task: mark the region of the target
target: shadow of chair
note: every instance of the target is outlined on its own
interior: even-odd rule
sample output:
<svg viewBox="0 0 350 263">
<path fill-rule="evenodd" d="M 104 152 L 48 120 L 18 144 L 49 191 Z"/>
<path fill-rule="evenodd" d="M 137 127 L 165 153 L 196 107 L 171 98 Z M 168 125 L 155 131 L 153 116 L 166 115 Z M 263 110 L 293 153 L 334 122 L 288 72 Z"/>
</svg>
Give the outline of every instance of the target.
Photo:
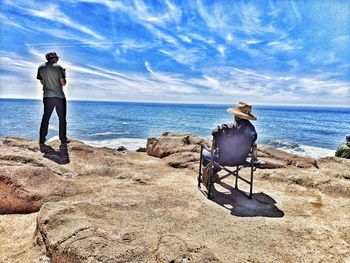
<svg viewBox="0 0 350 263">
<path fill-rule="evenodd" d="M 245 217 L 263 216 L 264 217 L 283 217 L 285 213 L 276 206 L 276 201 L 271 197 L 263 192 L 259 193 L 253 193 L 251 198 L 248 197 L 246 193 L 241 190 L 235 188 L 223 182 L 219 182 L 212 189 L 212 201 L 231 211 L 231 214 L 236 216 Z"/>
</svg>

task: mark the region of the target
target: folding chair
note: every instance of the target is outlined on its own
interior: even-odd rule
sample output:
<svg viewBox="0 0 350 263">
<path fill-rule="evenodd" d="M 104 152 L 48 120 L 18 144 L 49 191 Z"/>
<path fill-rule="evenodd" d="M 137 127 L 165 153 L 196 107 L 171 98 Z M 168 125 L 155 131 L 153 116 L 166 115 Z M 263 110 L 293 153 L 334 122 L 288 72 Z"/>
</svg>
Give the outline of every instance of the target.
<svg viewBox="0 0 350 263">
<path fill-rule="evenodd" d="M 207 188 L 207 199 L 211 198 L 214 181 L 220 181 L 231 175 L 235 176 L 235 188 L 238 189 L 238 180 L 242 181 L 250 186 L 250 189 L 248 197 L 252 199 L 253 185 L 253 175 L 255 170 L 264 162 L 257 159 L 257 146 L 253 139 L 243 135 L 227 134 L 219 134 L 213 137 L 211 150 L 207 145 L 203 144 L 201 145 L 200 160 L 198 178 L 198 187 L 201 188 L 201 183 Z M 246 167 L 250 167 L 250 179 L 246 179 L 239 175 L 239 171 Z M 209 169 L 208 178 L 204 178 L 202 168 L 203 158 L 206 158 L 208 163 L 205 169 Z M 222 170 L 228 173 L 215 179 L 213 177 L 215 170 Z M 207 151 L 206 155 L 203 151 Z"/>
</svg>

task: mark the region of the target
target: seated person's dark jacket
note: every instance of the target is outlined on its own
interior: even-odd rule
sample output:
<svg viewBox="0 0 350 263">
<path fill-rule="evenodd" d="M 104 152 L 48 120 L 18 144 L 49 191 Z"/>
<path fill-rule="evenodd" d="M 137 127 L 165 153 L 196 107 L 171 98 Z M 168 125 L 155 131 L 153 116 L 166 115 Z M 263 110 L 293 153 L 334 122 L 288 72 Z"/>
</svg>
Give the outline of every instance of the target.
<svg viewBox="0 0 350 263">
<path fill-rule="evenodd" d="M 212 131 L 212 136 L 213 134 L 215 142 L 214 151 L 214 161 L 219 163 L 222 165 L 237 165 L 244 164 L 247 155 L 252 145 L 257 139 L 257 134 L 255 128 L 249 120 L 242 119 L 234 123 L 223 124 Z"/>
</svg>

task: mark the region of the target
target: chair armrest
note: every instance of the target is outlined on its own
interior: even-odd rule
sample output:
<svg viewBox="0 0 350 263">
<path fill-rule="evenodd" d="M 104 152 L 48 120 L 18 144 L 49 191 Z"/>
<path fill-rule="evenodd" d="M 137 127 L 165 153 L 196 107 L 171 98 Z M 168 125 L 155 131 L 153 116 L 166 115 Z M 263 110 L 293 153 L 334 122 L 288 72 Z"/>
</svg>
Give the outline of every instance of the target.
<svg viewBox="0 0 350 263">
<path fill-rule="evenodd" d="M 257 156 L 257 144 L 254 142 L 251 149 L 251 157 L 253 160 L 254 161 L 258 159 Z"/>
<path fill-rule="evenodd" d="M 203 148 L 210 152 L 211 151 L 209 147 L 205 144 L 202 143 L 201 146 Z"/>
<path fill-rule="evenodd" d="M 265 164 L 265 161 L 257 159 L 256 159 L 252 161 L 251 157 L 247 157 L 249 158 L 246 158 L 246 165 L 249 166 L 253 165 L 254 166 L 260 168 L 258 167 Z"/>
</svg>

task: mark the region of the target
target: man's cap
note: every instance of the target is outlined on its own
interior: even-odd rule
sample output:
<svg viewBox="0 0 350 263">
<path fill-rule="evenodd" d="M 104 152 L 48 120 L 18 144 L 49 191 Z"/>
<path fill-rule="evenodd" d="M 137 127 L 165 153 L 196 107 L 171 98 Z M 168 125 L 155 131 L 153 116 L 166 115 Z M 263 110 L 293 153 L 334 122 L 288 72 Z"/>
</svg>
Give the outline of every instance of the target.
<svg viewBox="0 0 350 263">
<path fill-rule="evenodd" d="M 57 55 L 55 52 L 50 52 L 45 55 L 45 56 L 47 60 L 49 60 L 55 58 L 61 58 L 58 56 Z"/>
<path fill-rule="evenodd" d="M 347 135 L 346 137 L 346 141 L 349 142 L 350 142 L 350 135 Z"/>
<path fill-rule="evenodd" d="M 237 108 L 229 108 L 228 107 L 227 112 L 242 119 L 252 120 L 256 120 L 257 118 L 252 114 L 251 113 L 252 106 L 250 104 L 243 102 L 239 102 L 236 107 Z"/>
</svg>

